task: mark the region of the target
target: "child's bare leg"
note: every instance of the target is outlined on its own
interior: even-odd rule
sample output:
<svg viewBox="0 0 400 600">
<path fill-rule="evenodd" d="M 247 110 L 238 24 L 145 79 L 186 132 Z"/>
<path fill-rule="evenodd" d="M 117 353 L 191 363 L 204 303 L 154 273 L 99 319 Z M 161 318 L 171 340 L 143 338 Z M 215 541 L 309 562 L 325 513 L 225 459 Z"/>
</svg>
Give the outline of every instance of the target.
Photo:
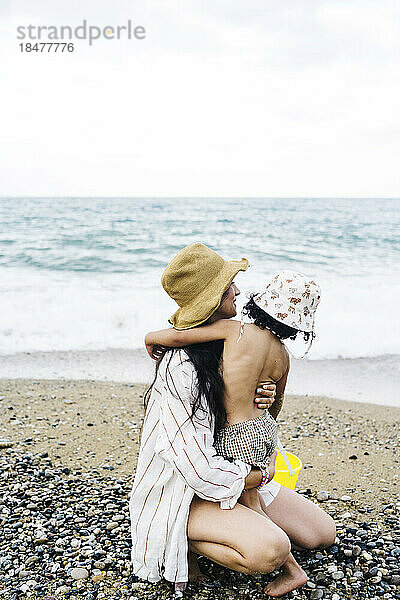
<svg viewBox="0 0 400 600">
<path fill-rule="evenodd" d="M 290 552 L 288 559 L 281 567 L 282 573 L 272 582 L 267 585 L 264 589 L 266 594 L 275 597 L 281 596 L 305 584 L 308 578 L 305 572 L 295 560 Z M 265 511 L 265 504 L 261 496 L 256 489 L 252 489 L 243 493 L 239 500 L 239 502 L 261 514 L 266 518 L 270 520 Z"/>
</svg>

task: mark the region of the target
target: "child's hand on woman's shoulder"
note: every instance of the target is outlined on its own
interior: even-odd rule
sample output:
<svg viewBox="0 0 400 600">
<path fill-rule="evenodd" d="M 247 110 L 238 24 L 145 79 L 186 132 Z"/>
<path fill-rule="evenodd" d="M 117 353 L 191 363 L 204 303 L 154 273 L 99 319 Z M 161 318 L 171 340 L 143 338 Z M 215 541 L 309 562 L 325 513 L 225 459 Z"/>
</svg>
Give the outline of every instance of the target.
<svg viewBox="0 0 400 600">
<path fill-rule="evenodd" d="M 153 360 L 157 360 L 161 357 L 162 353 L 162 346 L 156 342 L 154 334 L 154 332 L 149 332 L 145 337 L 145 344 L 146 350 L 149 355 Z"/>
</svg>

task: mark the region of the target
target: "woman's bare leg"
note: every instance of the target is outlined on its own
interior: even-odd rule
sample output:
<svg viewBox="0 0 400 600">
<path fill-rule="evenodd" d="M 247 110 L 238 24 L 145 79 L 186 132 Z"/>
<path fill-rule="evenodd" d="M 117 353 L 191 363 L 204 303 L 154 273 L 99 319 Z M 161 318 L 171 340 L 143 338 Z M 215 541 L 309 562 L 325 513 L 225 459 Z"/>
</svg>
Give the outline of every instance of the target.
<svg viewBox="0 0 400 600">
<path fill-rule="evenodd" d="M 308 549 L 319 549 L 326 548 L 333 544 L 336 536 L 336 528 L 334 520 L 318 506 L 298 493 L 294 491 L 282 486 L 276 497 L 265 509 L 266 513 L 274 523 L 286 532 L 292 543 L 292 547 L 299 550 Z"/>
<path fill-rule="evenodd" d="M 290 552 L 290 541 L 286 534 L 272 522 L 254 511 L 238 503 L 232 510 L 222 510 L 217 503 L 202 500 L 195 496 L 191 505 L 188 522 L 188 529 L 189 547 L 191 551 L 202 555 L 227 568 L 248 574 L 263 573 L 271 572 L 283 564 L 287 559 Z"/>
<path fill-rule="evenodd" d="M 291 552 L 286 561 L 281 568 L 282 570 L 281 574 L 264 588 L 266 594 L 273 597 L 279 597 L 304 585 L 308 579 L 307 575 L 294 558 Z M 262 515 L 266 519 L 270 520 L 266 512 L 265 504 L 257 490 L 256 489 L 245 492 L 238 501 Z"/>
</svg>

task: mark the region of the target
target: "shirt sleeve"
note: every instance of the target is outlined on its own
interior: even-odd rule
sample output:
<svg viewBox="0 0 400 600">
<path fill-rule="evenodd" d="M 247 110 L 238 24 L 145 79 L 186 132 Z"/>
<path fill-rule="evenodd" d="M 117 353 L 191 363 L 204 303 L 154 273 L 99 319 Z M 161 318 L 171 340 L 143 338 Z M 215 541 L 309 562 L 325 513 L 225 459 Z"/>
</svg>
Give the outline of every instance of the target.
<svg viewBox="0 0 400 600">
<path fill-rule="evenodd" d="M 250 471 L 251 466 L 239 460 L 231 462 L 216 454 L 210 416 L 207 410 L 201 405 L 191 419 L 193 398 L 192 387 L 195 383 L 195 369 L 187 359 L 185 353 L 181 351 L 174 354 L 172 358 L 167 355 L 164 359 L 166 363 L 163 370 L 161 394 L 159 398 L 160 408 L 160 420 L 156 447 L 156 451 L 185 481 L 199 497 L 209 501 L 219 502 L 222 509 L 233 508 L 244 489 L 245 478 Z"/>
</svg>

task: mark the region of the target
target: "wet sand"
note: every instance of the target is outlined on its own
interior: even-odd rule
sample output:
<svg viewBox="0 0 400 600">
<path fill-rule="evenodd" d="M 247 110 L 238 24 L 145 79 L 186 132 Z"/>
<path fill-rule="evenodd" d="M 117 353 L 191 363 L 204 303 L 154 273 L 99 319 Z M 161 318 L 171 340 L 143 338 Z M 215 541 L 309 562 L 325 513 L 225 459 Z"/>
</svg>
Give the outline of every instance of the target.
<svg viewBox="0 0 400 600">
<path fill-rule="evenodd" d="M 314 360 L 291 360 L 291 370 L 286 390 L 290 394 L 314 396 L 323 396 L 356 402 L 363 402 L 400 407 L 400 355 L 385 355 L 373 357 Z M 7 378 L 114 381 L 126 383 L 134 382 L 147 384 L 152 381 L 154 373 L 154 362 L 148 356 L 144 349 L 130 349 L 110 348 L 105 350 L 79 350 L 36 352 L 24 352 L 0 356 L 0 379 Z"/>
</svg>

